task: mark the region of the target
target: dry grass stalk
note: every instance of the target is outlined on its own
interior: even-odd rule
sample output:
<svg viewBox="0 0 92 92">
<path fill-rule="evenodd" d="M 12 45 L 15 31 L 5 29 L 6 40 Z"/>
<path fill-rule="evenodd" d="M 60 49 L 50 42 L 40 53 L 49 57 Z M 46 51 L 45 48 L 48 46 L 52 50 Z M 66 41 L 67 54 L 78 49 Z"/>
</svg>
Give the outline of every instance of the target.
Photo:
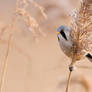
<svg viewBox="0 0 92 92">
<path fill-rule="evenodd" d="M 29 30 L 30 31 L 33 33 L 33 35 L 36 40 L 38 38 L 37 32 L 40 33 L 42 36 L 45 36 L 45 34 L 42 31 L 39 24 L 35 18 L 31 16 L 30 12 L 27 11 L 27 8 L 29 6 L 28 1 L 34 5 L 34 6 L 36 6 L 37 8 L 39 8 L 43 16 L 44 16 L 45 19 L 47 19 L 46 13 L 45 15 L 44 8 L 42 7 L 34 1 L 32 0 L 23 0 L 21 1 L 22 5 L 24 6 L 21 8 L 20 0 L 17 0 L 17 9 L 16 12 L 19 15 L 22 17 L 22 19 L 26 25 Z M 38 31 L 36 32 L 36 31 Z"/>
<path fill-rule="evenodd" d="M 16 14 L 19 14 L 22 18 L 23 16 L 23 19 L 25 23 L 29 29 L 33 34 L 36 38 L 37 36 L 35 30 L 36 28 L 43 36 L 44 34 L 41 30 L 38 23 L 35 18 L 32 17 L 29 12 L 28 13 L 26 9 L 28 5 L 27 0 L 20 0 L 22 1 L 18 0 L 16 2 L 16 8 L 14 16 L 12 19 L 12 20 L 11 24 L 10 24 L 2 29 L 1 33 L 0 34 L 1 35 L 5 32 L 8 27 L 10 27 L 9 30 L 9 36 L 7 49 L 4 61 L 4 65 L 3 66 L 1 78 L 0 85 L 0 92 L 2 92 L 3 85 L 4 83 L 7 70 L 8 58 L 11 46 L 12 42 L 13 35 L 14 31 L 15 22 L 17 17 Z M 44 9 L 39 5 L 35 2 L 31 0 L 29 1 L 36 6 L 38 8 L 39 8 L 42 14 L 45 18 L 47 18 L 45 12 L 44 14 Z M 23 8 L 20 8 L 22 7 L 18 5 L 20 4 L 23 5 Z M 26 55 L 29 59 L 30 59 L 30 56 Z M 19 50 L 21 49 L 16 48 Z"/>
<path fill-rule="evenodd" d="M 0 92 L 2 92 L 2 88 L 4 83 L 6 73 L 7 67 L 8 61 L 7 63 L 8 59 L 8 58 L 10 50 L 12 38 L 13 34 L 13 30 L 15 29 L 13 29 L 15 22 L 14 23 L 15 19 L 16 18 L 14 18 L 10 28 L 10 31 L 9 36 L 7 49 L 4 61 L 4 65 L 3 65 L 1 78 L 0 85 Z"/>
<path fill-rule="evenodd" d="M 84 90 L 83 89 L 86 91 L 84 92 L 90 92 L 91 86 L 90 82 L 89 81 L 86 77 L 86 76 L 81 75 L 77 75 L 75 76 L 71 79 L 71 83 L 69 84 L 73 85 L 73 88 L 77 83 L 77 85 L 81 85 L 81 87 L 84 88 L 80 90 Z M 59 83 L 59 87 L 62 91 L 62 87 L 65 86 L 66 82 L 66 80 L 64 80 Z M 75 90 L 74 88 L 73 91 Z M 79 90 L 78 88 L 77 90 Z"/>
<path fill-rule="evenodd" d="M 70 71 L 69 74 L 67 82 L 66 91 L 64 92 L 68 92 L 69 88 L 70 78 L 71 80 L 72 71 Z M 74 53 L 72 57 L 72 61 L 71 65 L 74 66 L 76 60 L 75 59 L 75 55 Z"/>
<path fill-rule="evenodd" d="M 83 76 L 78 76 L 76 77 L 72 79 L 71 78 L 71 83 L 74 85 L 76 83 L 80 84 L 84 87 L 85 91 L 86 92 L 90 92 L 90 87 L 91 89 L 89 81 Z"/>
<path fill-rule="evenodd" d="M 45 19 L 47 19 L 47 16 L 45 12 L 44 11 L 45 9 L 33 0 L 29 0 L 30 2 L 31 3 L 36 6 L 36 7 L 40 9 L 41 12 Z"/>
<path fill-rule="evenodd" d="M 7 44 L 7 49 L 5 57 L 3 62 L 4 62 L 2 70 L 1 78 L 0 85 L 0 92 L 2 92 L 3 88 L 3 85 L 4 83 L 7 70 L 8 58 L 11 46 L 12 40 L 14 29 L 16 18 L 16 16 L 15 13 L 12 19 L 12 21 L 8 26 L 4 27 L 2 31 L 1 30 L 1 35 L 5 32 L 8 27 L 9 29 L 9 38 Z"/>
<path fill-rule="evenodd" d="M 2 38 L 5 33 L 9 28 L 9 25 L 3 24 L 4 25 L 0 24 L 2 25 L 0 28 L 0 43 L 6 43 L 6 41 L 2 39 Z"/>
<path fill-rule="evenodd" d="M 70 72 L 68 78 L 67 82 L 66 91 L 64 92 L 68 92 L 69 88 L 69 86 L 71 75 L 72 72 Z"/>
<path fill-rule="evenodd" d="M 75 55 L 76 57 L 75 56 L 76 60 L 76 61 L 81 59 L 82 58 L 83 58 L 86 53 L 87 52 L 88 52 L 92 53 L 91 50 L 92 52 L 92 40 L 91 42 L 92 36 L 92 14 L 91 9 L 92 11 L 91 6 L 91 2 L 89 5 L 88 0 L 86 4 L 86 0 L 83 0 L 81 3 L 81 9 L 80 7 L 79 12 L 76 13 L 76 18 L 75 16 L 71 29 L 72 27 L 72 30 L 71 35 L 73 39 L 72 39 L 74 43 L 75 47 L 73 50 L 74 50 L 73 53 L 73 54 L 77 54 Z"/>
<path fill-rule="evenodd" d="M 13 18 L 12 20 L 12 23 L 10 24 L 9 39 L 8 39 L 8 43 L 7 44 L 8 46 L 7 46 L 7 51 L 6 52 L 5 58 L 3 62 L 4 62 L 4 64 L 2 69 L 1 81 L 0 81 L 0 92 L 2 92 L 2 87 L 3 87 L 4 81 L 5 81 L 6 71 L 7 71 L 8 57 L 9 56 L 10 48 L 11 47 L 11 41 L 12 41 L 13 33 L 14 31 L 15 20 L 16 20 L 16 17 Z M 15 15 L 14 15 L 15 16 Z"/>
<path fill-rule="evenodd" d="M 85 54 L 89 52 L 92 53 L 92 0 L 83 0 L 81 3 L 81 7 L 80 7 L 78 12 L 76 12 L 75 16 L 72 22 L 73 22 L 71 28 L 72 29 L 71 34 L 72 40 L 74 44 L 72 50 L 72 66 L 74 65 L 76 61 L 81 60 L 83 57 L 84 59 Z M 70 72 L 67 85 L 66 92 L 68 92 L 69 82 L 71 74 L 71 70 Z"/>
</svg>

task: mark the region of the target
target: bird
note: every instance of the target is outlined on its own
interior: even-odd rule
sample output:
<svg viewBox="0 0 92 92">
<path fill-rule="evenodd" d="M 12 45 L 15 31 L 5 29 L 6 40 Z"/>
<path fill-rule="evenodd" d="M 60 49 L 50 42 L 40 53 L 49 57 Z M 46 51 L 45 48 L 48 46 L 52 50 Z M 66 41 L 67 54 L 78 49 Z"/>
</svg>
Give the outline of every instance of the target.
<svg viewBox="0 0 92 92">
<path fill-rule="evenodd" d="M 72 17 L 71 21 L 71 25 L 69 27 L 65 25 L 61 25 L 57 30 L 57 35 L 58 41 L 62 50 L 65 54 L 67 56 L 70 58 L 71 58 L 71 62 L 69 66 L 69 72 L 70 70 L 67 82 L 66 91 L 64 92 L 68 92 L 69 86 L 71 75 L 73 70 L 75 70 L 75 63 L 78 61 L 82 61 L 80 60 L 85 58 L 85 57 L 90 61 L 92 62 L 92 0 L 81 0 L 80 4 L 80 8 L 75 12 L 74 11 L 74 15 Z"/>
<path fill-rule="evenodd" d="M 72 42 L 71 32 L 71 28 L 67 26 L 63 25 L 61 25 L 57 30 L 57 36 L 59 44 L 61 49 L 64 53 L 64 54 L 70 58 L 72 58 L 73 49 L 72 49 L 74 45 L 73 40 Z M 88 53 L 86 53 L 84 57 L 85 57 L 90 61 L 92 62 L 92 54 Z M 70 67 L 72 68 L 71 65 L 70 63 Z"/>
<path fill-rule="evenodd" d="M 66 56 L 71 57 L 72 52 L 72 48 L 73 44 L 72 40 L 70 36 L 70 31 L 72 30 L 68 27 L 63 25 L 61 26 L 57 29 L 57 36 L 60 47 Z"/>
</svg>

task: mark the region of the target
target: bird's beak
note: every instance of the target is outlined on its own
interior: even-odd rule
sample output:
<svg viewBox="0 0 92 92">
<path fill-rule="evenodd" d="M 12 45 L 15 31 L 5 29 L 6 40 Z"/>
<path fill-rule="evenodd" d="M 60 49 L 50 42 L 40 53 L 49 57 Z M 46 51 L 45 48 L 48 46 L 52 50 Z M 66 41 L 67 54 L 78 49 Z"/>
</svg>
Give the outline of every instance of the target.
<svg viewBox="0 0 92 92">
<path fill-rule="evenodd" d="M 61 34 L 59 33 L 61 32 L 57 32 L 57 35 Z"/>
</svg>

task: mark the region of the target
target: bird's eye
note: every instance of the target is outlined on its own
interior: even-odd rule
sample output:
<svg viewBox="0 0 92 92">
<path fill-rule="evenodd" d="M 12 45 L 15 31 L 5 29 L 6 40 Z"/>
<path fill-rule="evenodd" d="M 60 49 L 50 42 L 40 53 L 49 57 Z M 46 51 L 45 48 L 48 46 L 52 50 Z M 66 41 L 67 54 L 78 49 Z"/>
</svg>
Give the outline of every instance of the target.
<svg viewBox="0 0 92 92">
<path fill-rule="evenodd" d="M 64 30 L 61 30 L 60 33 L 65 40 L 67 40 L 66 34 L 65 34 Z"/>
</svg>

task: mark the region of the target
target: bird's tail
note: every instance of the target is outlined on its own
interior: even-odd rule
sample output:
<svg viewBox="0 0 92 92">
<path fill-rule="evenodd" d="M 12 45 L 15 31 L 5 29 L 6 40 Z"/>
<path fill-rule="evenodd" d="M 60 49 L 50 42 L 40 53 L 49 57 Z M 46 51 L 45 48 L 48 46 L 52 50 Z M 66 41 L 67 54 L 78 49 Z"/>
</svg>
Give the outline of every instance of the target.
<svg viewBox="0 0 92 92">
<path fill-rule="evenodd" d="M 86 56 L 91 63 L 92 61 L 92 55 L 88 53 Z"/>
</svg>

